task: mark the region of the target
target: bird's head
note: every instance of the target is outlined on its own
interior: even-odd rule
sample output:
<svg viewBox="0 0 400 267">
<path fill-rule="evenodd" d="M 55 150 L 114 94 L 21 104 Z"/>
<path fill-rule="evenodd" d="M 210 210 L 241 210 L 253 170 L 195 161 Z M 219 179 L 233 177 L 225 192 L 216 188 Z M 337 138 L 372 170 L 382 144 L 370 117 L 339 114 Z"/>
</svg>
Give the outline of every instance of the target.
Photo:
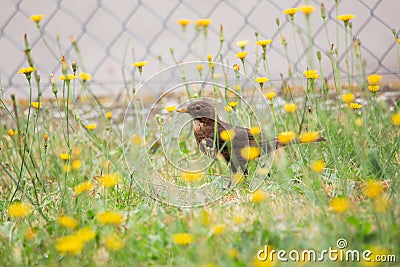
<svg viewBox="0 0 400 267">
<path fill-rule="evenodd" d="M 196 101 L 191 103 L 186 107 L 187 108 L 177 110 L 177 112 L 190 114 L 194 119 L 206 118 L 215 119 L 215 111 L 214 107 L 210 104 L 204 101 Z"/>
</svg>

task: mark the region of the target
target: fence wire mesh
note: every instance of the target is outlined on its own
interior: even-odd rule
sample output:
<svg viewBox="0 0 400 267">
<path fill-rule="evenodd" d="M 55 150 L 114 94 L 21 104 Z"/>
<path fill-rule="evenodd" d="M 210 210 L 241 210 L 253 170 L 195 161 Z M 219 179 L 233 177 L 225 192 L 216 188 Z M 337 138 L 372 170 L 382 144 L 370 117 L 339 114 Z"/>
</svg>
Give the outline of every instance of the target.
<svg viewBox="0 0 400 267">
<path fill-rule="evenodd" d="M 284 0 L 280 1 L 260 0 L 238 1 L 233 0 L 217 1 L 206 0 L 200 1 L 179 0 L 167 1 L 156 0 L 146 1 L 133 1 L 127 0 L 109 1 L 95 0 L 85 1 L 73 0 L 63 1 L 59 0 L 29 1 L 3 0 L 0 5 L 2 15 L 0 19 L 0 68 L 3 90 L 10 93 L 26 86 L 23 76 L 17 74 L 18 69 L 27 65 L 24 53 L 23 36 L 26 32 L 30 41 L 33 55 L 43 81 L 49 91 L 49 73 L 61 74 L 59 55 L 66 54 L 69 61 L 80 60 L 74 51 L 69 37 L 75 37 L 82 53 L 82 58 L 86 71 L 93 75 L 92 84 L 99 87 L 99 93 L 111 93 L 124 89 L 123 72 L 129 72 L 133 60 L 145 60 L 149 62 L 144 72 L 147 77 L 161 69 L 174 64 L 170 52 L 171 47 L 178 62 L 200 60 L 205 60 L 207 53 L 216 54 L 219 47 L 220 25 L 223 25 L 225 39 L 221 53 L 225 63 L 232 64 L 239 63 L 235 55 L 240 49 L 234 44 L 240 40 L 249 40 L 247 63 L 253 67 L 248 70 L 248 75 L 267 75 L 259 70 L 255 73 L 256 58 L 255 31 L 261 39 L 273 39 L 267 56 L 271 66 L 270 80 L 278 80 L 287 76 L 287 56 L 291 59 L 297 71 L 301 73 L 309 66 L 307 60 L 307 25 L 304 15 L 296 13 L 294 23 L 294 34 L 289 17 L 281 13 L 283 9 L 304 4 L 314 5 L 317 9 L 311 15 L 310 27 L 313 44 L 313 56 L 318 49 L 323 53 L 323 70 L 328 79 L 332 77 L 332 71 L 329 63 L 328 52 L 332 42 L 338 48 L 340 63 L 345 67 L 346 49 L 351 49 L 353 42 L 352 38 L 361 40 L 362 56 L 366 63 L 366 72 L 387 75 L 387 80 L 397 80 L 399 76 L 397 33 L 393 28 L 398 27 L 397 0 L 372 0 L 336 1 L 325 1 L 327 20 L 325 29 L 320 13 L 320 1 L 294 1 Z M 209 17 L 212 21 L 206 38 L 199 32 L 194 30 L 193 23 L 183 32 L 176 20 L 185 18 L 195 20 Z M 346 41 L 343 22 L 336 20 L 337 14 L 352 13 L 357 17 L 353 20 L 352 36 Z M 42 13 L 46 16 L 41 22 L 41 29 L 54 56 L 46 47 L 35 24 L 30 19 L 30 15 Z M 288 43 L 288 54 L 286 55 L 281 43 L 281 33 Z M 355 77 L 359 77 L 360 71 L 354 65 L 351 74 Z M 294 35 L 298 42 L 299 56 L 297 56 Z M 280 33 L 276 24 L 276 18 L 280 19 Z"/>
</svg>

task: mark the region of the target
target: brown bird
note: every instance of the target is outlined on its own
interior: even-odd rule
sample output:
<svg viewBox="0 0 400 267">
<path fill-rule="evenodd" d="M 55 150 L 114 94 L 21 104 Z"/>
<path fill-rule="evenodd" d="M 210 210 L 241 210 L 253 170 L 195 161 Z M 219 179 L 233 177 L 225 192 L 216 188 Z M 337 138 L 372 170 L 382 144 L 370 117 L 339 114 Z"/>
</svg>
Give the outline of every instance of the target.
<svg viewBox="0 0 400 267">
<path fill-rule="evenodd" d="M 269 151 L 268 144 L 267 142 L 261 142 L 246 128 L 237 126 L 235 127 L 228 123 L 224 122 L 216 115 L 214 107 L 210 104 L 204 101 L 196 101 L 189 104 L 186 109 L 179 109 L 178 112 L 190 114 L 194 120 L 194 135 L 197 143 L 200 149 L 204 154 L 211 150 L 217 152 L 219 151 L 230 165 L 233 172 L 236 173 L 239 168 L 245 173 L 247 173 L 247 166 L 248 160 L 242 156 L 242 149 L 248 147 L 252 147 L 262 151 Z M 220 134 L 226 130 L 229 130 L 224 133 L 231 132 L 233 136 L 228 145 L 223 139 Z"/>
<path fill-rule="evenodd" d="M 243 148 L 253 148 L 259 151 L 257 157 L 262 153 L 268 153 L 283 145 L 279 143 L 277 139 L 267 142 L 261 134 L 258 139 L 252 134 L 250 133 L 250 129 L 238 126 L 234 126 L 219 119 L 213 106 L 207 102 L 199 100 L 191 103 L 184 109 L 177 110 L 177 112 L 190 114 L 194 121 L 194 134 L 197 144 L 202 152 L 206 153 L 211 150 L 216 153 L 220 152 L 230 165 L 231 170 L 235 173 L 237 172 L 239 168 L 247 175 L 247 165 L 249 158 L 243 156 Z M 229 144 L 222 138 L 221 133 L 225 131 L 228 132 L 234 132 L 232 140 L 230 140 Z M 315 141 L 325 141 L 322 137 Z"/>
</svg>

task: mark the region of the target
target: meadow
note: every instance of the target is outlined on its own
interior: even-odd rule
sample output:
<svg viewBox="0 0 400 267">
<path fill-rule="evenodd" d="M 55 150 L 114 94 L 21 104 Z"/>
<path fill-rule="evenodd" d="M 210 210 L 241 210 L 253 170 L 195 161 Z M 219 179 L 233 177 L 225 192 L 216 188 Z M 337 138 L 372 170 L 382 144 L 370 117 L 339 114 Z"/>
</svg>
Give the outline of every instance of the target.
<svg viewBox="0 0 400 267">
<path fill-rule="evenodd" d="M 178 62 L 164 74 L 177 73 L 180 87 L 164 94 L 157 101 L 152 101 L 144 94 L 153 82 L 143 78 L 147 65 L 157 63 L 144 61 L 132 62 L 130 77 L 126 77 L 126 92 L 122 98 L 100 97 L 91 89 L 92 76 L 86 72 L 80 61 L 73 61 L 60 54 L 60 75 L 43 73 L 35 65 L 35 51 L 30 48 L 29 37 L 25 37 L 26 68 L 18 70 L 26 79 L 26 99 L 18 99 L 14 96 L 0 98 L 0 206 L 1 214 L 0 237 L 0 262 L 2 266 L 298 266 L 396 266 L 400 255 L 400 213 L 399 206 L 400 148 L 400 98 L 381 98 L 385 82 L 380 74 L 366 72 L 359 40 L 352 40 L 352 13 L 336 17 L 345 27 L 339 31 L 346 37 L 346 64 L 339 64 L 338 49 L 334 44 L 325 51 L 317 51 L 313 46 L 311 32 L 305 46 L 310 67 L 301 72 L 296 71 L 291 58 L 287 56 L 288 70 L 280 83 L 269 76 L 271 64 L 268 60 L 268 46 L 273 42 L 281 43 L 283 51 L 300 48 L 298 43 L 288 43 L 282 34 L 280 40 L 269 40 L 255 33 L 255 39 L 238 41 L 237 61 L 228 65 L 218 50 L 216 54 L 205 54 L 202 61 L 187 63 Z M 250 127 L 255 135 L 263 134 L 270 139 L 276 138 L 287 146 L 278 148 L 271 156 L 248 153 L 251 170 L 248 176 L 232 173 L 224 160 L 217 156 L 210 166 L 195 145 L 190 120 L 175 111 L 195 98 L 218 99 L 220 117 L 236 125 Z M 324 10 L 309 6 L 283 10 L 282 16 L 289 16 L 292 21 L 298 16 L 320 15 L 325 23 Z M 192 22 L 202 38 L 207 38 L 207 29 L 212 20 L 204 19 L 193 22 L 182 18 L 177 24 L 184 32 Z M 257 53 L 256 75 L 250 78 L 245 71 L 253 68 L 246 61 L 248 46 L 255 46 Z M 53 96 L 43 98 L 40 75 L 50 75 Z M 325 80 L 321 60 L 330 60 L 333 78 Z M 32 15 L 31 19 L 40 32 L 42 15 Z M 78 59 L 84 58 L 76 41 L 71 38 Z M 224 32 L 221 26 L 220 41 L 215 47 L 224 46 Z M 399 56 L 399 40 L 394 32 L 395 48 Z M 359 78 L 352 75 L 353 68 L 363 73 Z M 360 258 L 345 258 L 354 255 L 354 251 L 360 251 Z M 325 142 L 313 143 L 323 135 Z M 327 250 L 324 261 L 318 259 Z M 202 171 L 192 170 L 206 166 Z M 310 250 L 317 251 L 314 258 Z M 293 28 L 294 41 L 297 34 Z"/>
</svg>

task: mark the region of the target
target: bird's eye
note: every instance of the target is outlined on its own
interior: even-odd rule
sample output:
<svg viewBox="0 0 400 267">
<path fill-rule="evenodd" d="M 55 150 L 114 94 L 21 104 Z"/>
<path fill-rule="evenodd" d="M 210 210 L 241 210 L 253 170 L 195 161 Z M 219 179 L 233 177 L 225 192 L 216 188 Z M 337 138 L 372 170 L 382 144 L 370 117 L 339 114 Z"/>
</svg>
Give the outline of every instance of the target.
<svg viewBox="0 0 400 267">
<path fill-rule="evenodd" d="M 195 106 L 196 111 L 197 110 L 200 110 L 202 108 L 200 107 L 202 106 L 199 105 Z"/>
</svg>

